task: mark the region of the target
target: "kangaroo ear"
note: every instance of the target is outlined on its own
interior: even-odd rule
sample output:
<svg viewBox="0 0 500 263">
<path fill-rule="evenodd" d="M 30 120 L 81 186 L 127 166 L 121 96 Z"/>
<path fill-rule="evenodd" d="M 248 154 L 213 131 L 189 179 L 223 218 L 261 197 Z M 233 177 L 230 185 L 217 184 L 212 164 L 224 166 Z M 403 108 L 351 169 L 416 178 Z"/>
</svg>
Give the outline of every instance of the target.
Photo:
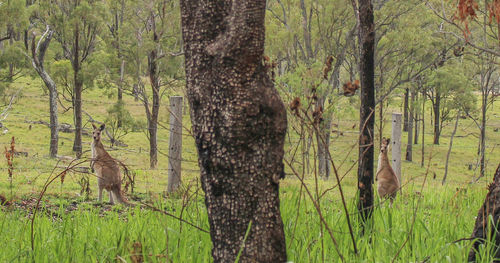
<svg viewBox="0 0 500 263">
<path fill-rule="evenodd" d="M 100 130 L 103 131 L 105 128 L 105 124 L 103 124 L 100 126 Z"/>
<path fill-rule="evenodd" d="M 391 143 L 390 142 L 390 138 L 387 138 L 387 144 Z"/>
<path fill-rule="evenodd" d="M 92 125 L 92 126 L 94 130 L 98 128 L 94 125 L 94 124 L 93 122 Z"/>
</svg>

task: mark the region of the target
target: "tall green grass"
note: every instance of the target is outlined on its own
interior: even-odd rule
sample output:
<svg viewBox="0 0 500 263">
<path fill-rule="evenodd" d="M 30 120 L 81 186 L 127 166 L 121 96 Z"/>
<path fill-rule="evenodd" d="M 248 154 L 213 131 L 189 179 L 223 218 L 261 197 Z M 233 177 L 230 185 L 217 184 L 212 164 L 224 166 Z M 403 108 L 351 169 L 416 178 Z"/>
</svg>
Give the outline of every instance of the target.
<svg viewBox="0 0 500 263">
<path fill-rule="evenodd" d="M 142 243 L 142 252 L 146 262 L 165 262 L 167 257 L 174 262 L 211 262 L 211 241 L 209 235 L 162 213 L 141 209 L 138 205 L 134 208 L 115 207 L 108 212 L 92 203 L 80 203 L 76 211 L 66 212 L 69 202 L 63 202 L 54 208 L 48 208 L 37 217 L 35 227 L 35 248 L 31 250 L 29 221 L 27 211 L 18 210 L 8 211 L 4 208 L 0 213 L 0 262 L 93 262 L 130 261 L 130 255 L 134 253 L 133 243 L 138 242 Z M 354 204 L 348 204 L 352 214 L 356 241 L 359 251 L 358 256 L 354 253 L 344 214 L 336 192 L 331 192 L 320 200 L 322 212 L 339 245 L 338 249 L 348 262 L 391 262 L 396 255 L 395 262 L 465 262 L 471 246 L 470 241 L 456 241 L 470 236 L 476 215 L 484 196 L 484 189 L 472 186 L 458 192 L 447 191 L 446 187 L 428 189 L 419 194 L 411 187 L 405 189 L 390 209 L 388 202 L 378 203 L 373 214 L 373 220 L 362 235 Z M 288 259 L 294 262 L 338 262 L 340 258 L 330 237 L 320 223 L 318 215 L 311 201 L 304 196 L 299 197 L 299 188 L 292 186 L 281 189 L 281 208 L 286 234 Z M 200 195 L 184 209 L 183 218 L 203 228 L 208 230 L 207 217 L 202 199 Z M 181 200 L 159 200 L 157 206 L 178 216 L 182 208 Z M 492 260 L 490 249 L 480 249 L 481 262 L 488 262 Z M 419 207 L 414 220 L 413 216 L 417 203 Z"/>
</svg>

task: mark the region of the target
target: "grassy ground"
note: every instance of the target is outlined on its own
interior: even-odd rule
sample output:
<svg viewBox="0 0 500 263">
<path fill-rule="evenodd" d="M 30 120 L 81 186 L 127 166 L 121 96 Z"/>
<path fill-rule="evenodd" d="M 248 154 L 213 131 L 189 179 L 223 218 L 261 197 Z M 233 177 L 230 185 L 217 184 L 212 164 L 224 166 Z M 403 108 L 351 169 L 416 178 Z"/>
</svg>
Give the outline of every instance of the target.
<svg viewBox="0 0 500 263">
<path fill-rule="evenodd" d="M 164 212 L 158 212 L 139 206 L 128 208 L 96 203 L 95 177 L 89 177 L 92 192 L 89 199 L 81 192 L 80 179 L 86 175 L 71 173 L 67 175 L 64 184 L 57 181 L 49 187 L 34 225 L 34 250 L 31 249 L 30 218 L 35 201 L 43 185 L 56 165 L 60 167 L 67 165 L 48 158 L 49 129 L 43 125 L 31 123 L 38 120 L 48 121 L 48 95 L 43 93 L 37 80 L 24 79 L 15 84 L 11 91 L 22 90 L 3 124 L 10 130 L 4 135 L 0 135 L 0 145 L 10 147 L 11 136 L 15 136 L 17 151 L 27 152 L 29 157 L 15 157 L 12 188 L 8 177 L 6 161 L 0 161 L 0 193 L 12 201 L 13 205 L 0 209 L 0 262 L 83 262 L 132 261 L 139 253 L 149 262 L 210 262 L 211 241 L 208 234 L 163 213 L 170 213 L 206 230 L 208 226 L 202 192 L 199 188 L 197 158 L 193 140 L 186 129 L 183 139 L 183 182 L 185 191 L 167 197 L 163 195 L 167 181 L 167 156 L 159 154 L 159 167 L 155 170 L 149 169 L 147 136 L 143 131 L 127 134 L 122 141 L 129 146 L 110 149 L 112 156 L 125 162 L 136 175 L 137 184 L 134 195 L 128 194 L 135 203 L 146 202 L 153 204 Z M 302 165 L 300 143 L 294 159 L 293 154 L 299 142 L 298 136 L 292 131 L 287 139 L 286 159 L 292 163 L 299 176 L 305 175 L 305 183 L 312 196 L 322 196 L 320 200 L 321 213 L 329 227 L 321 227 L 319 215 L 310 198 L 290 167 L 286 167 L 287 177 L 281 184 L 281 207 L 287 241 L 287 251 L 290 262 L 337 262 L 341 254 L 349 262 L 390 262 L 394 257 L 396 262 L 464 262 L 471 245 L 466 241 L 455 241 L 470 236 L 476 215 L 486 192 L 486 187 L 500 159 L 500 133 L 494 131 L 500 127 L 500 101 L 490 110 L 487 131 L 487 176 L 474 184 L 469 183 L 478 173 L 477 169 L 468 170 L 468 164 L 476 164 L 477 138 L 478 130 L 470 120 L 460 120 L 451 157 L 447 184 L 441 185 L 445 159 L 452 127 L 451 121 L 445 126 L 440 145 L 433 146 L 430 123 L 426 123 L 425 164 L 421 167 L 420 143 L 414 146 L 414 162 L 403 162 L 402 173 L 404 189 L 391 210 L 386 203 L 377 203 L 373 223 L 363 236 L 355 226 L 354 233 L 359 254 L 355 255 L 334 177 L 324 180 L 315 180 L 313 152 L 309 156 L 310 165 Z M 357 125 L 355 110 L 347 111 L 336 110 L 335 122 L 342 133 L 333 133 L 330 150 L 342 180 L 352 220 L 357 221 L 354 197 L 356 193 Z M 107 108 L 112 106 L 114 98 L 109 98 L 106 91 L 96 89 L 85 93 L 84 109 L 95 119 L 104 121 Z M 60 155 L 71 156 L 73 134 L 61 133 Z M 127 107 L 134 117 L 144 119 L 144 107 L 127 96 Z M 168 130 L 159 128 L 159 148 L 164 154 L 168 149 Z M 169 112 L 164 104 L 160 114 L 160 122 L 167 127 Z M 72 123 L 71 110 L 65 112 L 61 109 L 60 122 Z M 84 137 L 84 157 L 90 157 L 90 137 Z M 400 104 L 397 98 L 385 116 L 390 120 L 390 112 L 397 111 Z M 390 137 L 390 122 L 385 120 L 384 135 Z M 338 108 L 345 107 L 351 102 L 343 98 L 338 101 Z M 183 121 L 186 127 L 190 126 L 189 114 L 185 114 Z M 290 126 L 299 129 L 297 122 L 290 116 Z M 489 261 L 486 248 L 483 252 L 483 261 Z M 168 95 L 183 95 L 180 90 Z M 90 129 L 90 123 L 84 120 L 85 128 Z M 406 145 L 406 132 L 402 144 Z"/>
</svg>

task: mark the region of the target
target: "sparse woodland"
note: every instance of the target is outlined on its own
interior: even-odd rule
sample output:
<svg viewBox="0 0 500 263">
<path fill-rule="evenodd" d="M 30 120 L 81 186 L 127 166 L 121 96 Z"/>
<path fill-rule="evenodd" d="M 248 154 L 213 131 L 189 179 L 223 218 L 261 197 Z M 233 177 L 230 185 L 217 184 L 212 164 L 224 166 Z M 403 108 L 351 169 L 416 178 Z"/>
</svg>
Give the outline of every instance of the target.
<svg viewBox="0 0 500 263">
<path fill-rule="evenodd" d="M 0 0 L 0 148 L 3 152 L 0 165 L 0 262 L 472 262 L 499 262 L 500 181 L 500 0 L 239 0 L 202 1 L 188 0 Z M 107 192 L 117 200 L 120 204 L 110 204 Z"/>
</svg>

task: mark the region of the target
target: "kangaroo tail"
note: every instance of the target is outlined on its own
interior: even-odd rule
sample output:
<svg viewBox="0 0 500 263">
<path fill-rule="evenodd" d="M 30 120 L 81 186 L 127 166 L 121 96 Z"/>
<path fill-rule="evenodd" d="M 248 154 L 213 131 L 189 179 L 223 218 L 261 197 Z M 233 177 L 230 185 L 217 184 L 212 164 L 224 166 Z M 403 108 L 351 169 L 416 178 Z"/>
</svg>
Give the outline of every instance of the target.
<svg viewBox="0 0 500 263">
<path fill-rule="evenodd" d="M 132 204 L 130 203 L 129 203 L 127 199 L 122 192 L 121 189 L 120 185 L 118 185 L 112 188 L 112 192 L 115 197 L 119 203 L 129 206 Z"/>
</svg>

